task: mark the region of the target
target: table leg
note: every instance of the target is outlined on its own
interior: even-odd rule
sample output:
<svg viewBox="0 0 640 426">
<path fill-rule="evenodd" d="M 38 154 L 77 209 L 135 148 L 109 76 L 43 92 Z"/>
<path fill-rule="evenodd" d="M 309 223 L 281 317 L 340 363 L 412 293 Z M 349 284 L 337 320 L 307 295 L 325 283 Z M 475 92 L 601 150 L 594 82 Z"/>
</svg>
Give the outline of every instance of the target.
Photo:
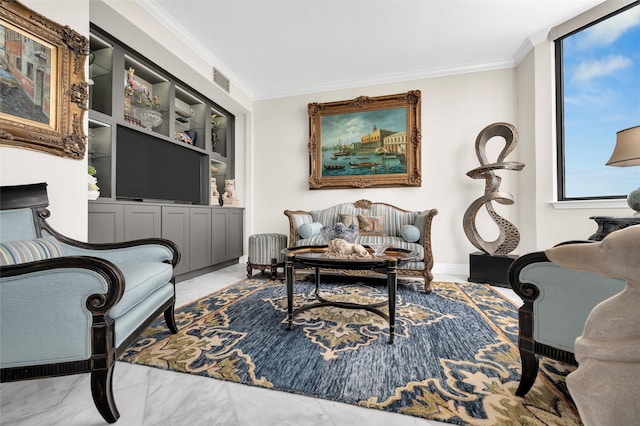
<svg viewBox="0 0 640 426">
<path fill-rule="evenodd" d="M 387 271 L 388 300 L 389 308 L 389 325 L 390 331 L 389 344 L 394 343 L 395 327 L 396 300 L 397 280 L 397 262 L 390 262 Z"/>
<path fill-rule="evenodd" d="M 293 311 L 293 291 L 294 271 L 293 262 L 287 257 L 285 265 L 285 269 L 287 292 L 287 311 L 288 325 L 288 329 L 292 329 Z"/>
<path fill-rule="evenodd" d="M 315 270 L 314 279 L 315 277 L 315 293 L 317 297 L 319 294 L 320 276 L 320 268 L 316 267 Z"/>
</svg>

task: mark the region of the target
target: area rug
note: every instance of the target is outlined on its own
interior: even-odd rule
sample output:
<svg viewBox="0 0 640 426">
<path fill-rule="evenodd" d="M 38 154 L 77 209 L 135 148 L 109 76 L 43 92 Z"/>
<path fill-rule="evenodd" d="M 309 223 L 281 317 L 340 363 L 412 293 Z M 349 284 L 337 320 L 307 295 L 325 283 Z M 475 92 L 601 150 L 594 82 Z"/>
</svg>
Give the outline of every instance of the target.
<svg viewBox="0 0 640 426">
<path fill-rule="evenodd" d="M 488 285 L 469 283 L 434 282 L 432 294 L 425 294 L 421 283 L 399 283 L 395 342 L 388 344 L 389 328 L 384 318 L 370 312 L 329 307 L 311 309 L 296 316 L 291 331 L 286 325 L 286 287 L 283 280 L 254 279 L 241 281 L 177 310 L 176 317 L 180 332 L 172 336 L 161 318 L 155 321 L 120 359 L 128 362 L 305 395 L 460 425 L 581 425 L 579 416 L 566 390 L 565 377 L 574 368 L 545 359 L 541 363 L 541 372 L 534 386 L 524 399 L 514 395 L 520 378 L 520 361 L 517 346 L 517 308 Z M 388 292 L 383 281 L 362 283 L 322 284 L 323 296 L 361 301 L 383 300 Z M 295 308 L 314 301 L 314 284 L 302 280 L 295 283 Z"/>
</svg>

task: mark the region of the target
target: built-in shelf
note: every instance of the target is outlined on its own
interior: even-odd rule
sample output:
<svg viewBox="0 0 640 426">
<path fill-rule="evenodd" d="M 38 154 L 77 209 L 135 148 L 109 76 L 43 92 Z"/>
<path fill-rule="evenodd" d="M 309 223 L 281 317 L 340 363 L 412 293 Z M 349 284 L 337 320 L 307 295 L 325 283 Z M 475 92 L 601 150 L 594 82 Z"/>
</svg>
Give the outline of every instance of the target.
<svg viewBox="0 0 640 426">
<path fill-rule="evenodd" d="M 151 136 L 164 143 L 170 143 L 187 150 L 195 151 L 202 156 L 202 161 L 198 162 L 200 170 L 198 181 L 192 183 L 200 188 L 201 198 L 198 204 L 210 205 L 211 177 L 215 177 L 219 190 L 223 190 L 225 179 L 234 179 L 234 116 L 214 102 L 149 61 L 143 56 L 92 25 L 90 37 L 90 76 L 93 83 L 90 87 L 90 130 L 89 163 L 97 168 L 101 199 L 120 200 L 116 172 L 118 168 L 118 134 L 126 134 L 115 130 L 127 128 L 135 130 L 142 137 Z M 173 151 L 177 157 L 181 157 L 180 151 Z M 212 164 L 217 171 L 211 175 Z"/>
<path fill-rule="evenodd" d="M 182 255 L 175 272 L 180 277 L 188 277 L 237 261 L 242 254 L 244 209 L 237 207 L 221 207 L 211 202 L 211 181 L 215 178 L 217 190 L 222 195 L 226 179 L 234 178 L 234 116 L 194 89 L 149 61 L 142 55 L 92 25 L 90 39 L 90 96 L 88 158 L 89 165 L 96 168 L 100 198 L 89 202 L 89 242 L 115 242 L 138 238 L 161 237 L 175 241 Z"/>
</svg>

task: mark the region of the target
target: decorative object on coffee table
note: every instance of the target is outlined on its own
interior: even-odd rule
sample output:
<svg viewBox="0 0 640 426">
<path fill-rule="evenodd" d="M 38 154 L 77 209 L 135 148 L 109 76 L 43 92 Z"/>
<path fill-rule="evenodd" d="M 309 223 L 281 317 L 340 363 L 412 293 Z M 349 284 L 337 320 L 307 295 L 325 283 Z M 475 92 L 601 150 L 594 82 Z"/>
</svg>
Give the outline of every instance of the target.
<svg viewBox="0 0 640 426">
<path fill-rule="evenodd" d="M 358 227 L 353 224 L 346 226 L 343 222 L 338 222 L 332 227 L 326 226 L 321 228 L 321 233 L 327 244 L 330 244 L 332 240 L 336 239 L 336 238 L 345 240 L 346 242 L 353 243 L 358 235 Z"/>
<path fill-rule="evenodd" d="M 388 243 L 369 243 L 368 246 L 374 250 L 374 256 L 378 257 L 379 256 L 383 256 L 386 249 L 392 246 Z"/>
<path fill-rule="evenodd" d="M 473 282 L 487 282 L 508 286 L 507 270 L 513 259 L 507 255 L 519 245 L 520 236 L 516 226 L 496 213 L 492 204 L 494 200 L 501 204 L 510 205 L 514 203 L 512 195 L 499 189 L 502 178 L 495 174 L 495 170 L 522 170 L 525 164 L 518 162 L 505 162 L 505 157 L 514 150 L 517 144 L 518 134 L 516 128 L 509 123 L 498 122 L 489 125 L 482 130 L 477 137 L 475 145 L 476 154 L 481 166 L 466 173 L 471 179 L 485 179 L 485 194 L 473 202 L 466 211 L 463 218 L 463 227 L 466 235 L 470 242 L 484 253 L 471 253 L 470 258 L 470 275 L 469 280 Z M 499 236 L 493 241 L 486 241 L 479 235 L 475 222 L 476 215 L 483 205 L 491 218 L 499 228 Z M 489 162 L 486 155 L 486 142 L 496 137 L 504 138 L 505 146 L 499 154 L 496 162 Z"/>
</svg>

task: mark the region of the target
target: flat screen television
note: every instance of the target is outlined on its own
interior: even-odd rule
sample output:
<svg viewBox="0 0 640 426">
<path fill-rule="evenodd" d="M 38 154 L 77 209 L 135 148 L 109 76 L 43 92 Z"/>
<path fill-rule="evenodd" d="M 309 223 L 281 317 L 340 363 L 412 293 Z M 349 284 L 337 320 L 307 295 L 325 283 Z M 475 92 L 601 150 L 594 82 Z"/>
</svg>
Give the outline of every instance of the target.
<svg viewBox="0 0 640 426">
<path fill-rule="evenodd" d="M 116 198 L 130 200 L 167 202 L 193 204 L 201 204 L 202 168 L 202 154 L 185 147 L 124 127 L 118 126 L 117 131 L 116 170 Z"/>
</svg>

